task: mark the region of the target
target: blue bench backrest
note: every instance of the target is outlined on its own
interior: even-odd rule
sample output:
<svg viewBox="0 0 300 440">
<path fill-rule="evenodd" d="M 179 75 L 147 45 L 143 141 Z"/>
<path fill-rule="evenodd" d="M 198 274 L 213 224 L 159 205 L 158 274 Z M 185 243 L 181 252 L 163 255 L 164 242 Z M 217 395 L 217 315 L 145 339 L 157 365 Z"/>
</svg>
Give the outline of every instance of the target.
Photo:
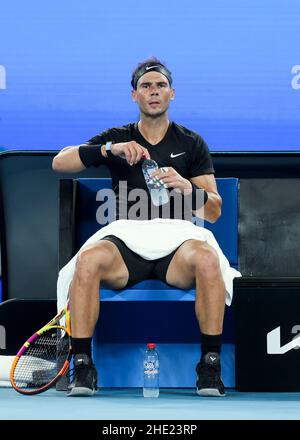
<svg viewBox="0 0 300 440">
<path fill-rule="evenodd" d="M 216 178 L 218 190 L 223 200 L 222 210 L 222 214 L 216 223 L 212 224 L 205 221 L 205 227 L 213 232 L 215 237 L 224 253 L 233 267 L 237 267 L 238 259 L 238 178 Z M 83 178 L 77 180 L 77 200 L 75 242 L 77 251 L 85 241 L 102 226 L 97 223 L 96 214 L 101 202 L 96 200 L 96 194 L 100 189 L 111 188 L 111 178 Z"/>
</svg>

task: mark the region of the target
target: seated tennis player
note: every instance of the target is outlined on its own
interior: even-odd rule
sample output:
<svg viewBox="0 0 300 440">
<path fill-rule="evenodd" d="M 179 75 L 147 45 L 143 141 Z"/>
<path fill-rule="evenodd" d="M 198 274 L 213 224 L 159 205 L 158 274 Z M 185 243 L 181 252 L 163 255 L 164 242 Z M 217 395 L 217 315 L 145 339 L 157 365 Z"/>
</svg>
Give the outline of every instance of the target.
<svg viewBox="0 0 300 440">
<path fill-rule="evenodd" d="M 72 337 L 72 349 L 74 357 L 74 375 L 68 390 L 68 396 L 93 395 L 97 389 L 97 373 L 92 359 L 91 346 L 92 338 L 99 313 L 99 283 L 113 289 L 123 289 L 146 279 L 155 278 L 175 287 L 185 289 L 196 288 L 195 311 L 201 333 L 201 358 L 196 367 L 197 377 L 197 393 L 202 396 L 224 396 L 224 386 L 221 379 L 220 356 L 225 302 L 229 305 L 231 301 L 233 278 L 241 275 L 230 266 L 211 232 L 191 222 L 193 214 L 215 223 L 221 214 L 222 201 L 217 189 L 212 161 L 207 145 L 199 134 L 168 120 L 168 108 L 175 95 L 171 74 L 165 65 L 154 57 L 139 64 L 132 74 L 132 99 L 139 107 L 140 117 L 138 122 L 104 131 L 83 144 L 64 148 L 53 160 L 53 170 L 60 172 L 78 172 L 88 167 L 106 165 L 111 173 L 116 205 L 116 219 L 91 237 L 74 257 L 60 272 L 58 282 L 58 296 L 62 303 L 69 294 L 70 302 Z"/>
</svg>

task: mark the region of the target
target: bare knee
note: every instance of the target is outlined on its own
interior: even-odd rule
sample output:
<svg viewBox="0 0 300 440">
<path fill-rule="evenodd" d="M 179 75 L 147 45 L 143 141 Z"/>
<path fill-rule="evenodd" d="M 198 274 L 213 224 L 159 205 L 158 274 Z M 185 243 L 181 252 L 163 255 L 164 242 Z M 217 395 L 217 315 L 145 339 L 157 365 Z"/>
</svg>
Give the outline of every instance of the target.
<svg viewBox="0 0 300 440">
<path fill-rule="evenodd" d="M 206 243 L 200 242 L 195 242 L 192 247 L 190 257 L 190 262 L 196 275 L 198 273 L 203 276 L 208 275 L 214 276 L 218 273 L 220 269 L 219 258 L 217 252 L 211 246 Z"/>
<path fill-rule="evenodd" d="M 110 242 L 106 241 L 102 241 L 95 245 L 91 245 L 86 247 L 79 252 L 76 263 L 76 275 L 83 279 L 91 280 L 98 276 L 99 280 L 109 269 L 112 266 L 114 258 L 114 247 Z"/>
</svg>

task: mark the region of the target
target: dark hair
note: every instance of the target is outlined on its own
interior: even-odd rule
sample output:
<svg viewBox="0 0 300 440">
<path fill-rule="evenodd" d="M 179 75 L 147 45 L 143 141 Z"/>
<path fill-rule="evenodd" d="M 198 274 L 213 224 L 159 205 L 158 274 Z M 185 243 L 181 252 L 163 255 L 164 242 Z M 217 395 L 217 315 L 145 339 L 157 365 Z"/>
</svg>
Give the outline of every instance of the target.
<svg viewBox="0 0 300 440">
<path fill-rule="evenodd" d="M 136 90 L 136 86 L 138 79 L 136 81 L 137 75 L 138 73 L 143 71 L 146 67 L 157 66 L 161 66 L 161 67 L 165 72 L 167 78 L 171 86 L 172 81 L 171 74 L 171 72 L 167 68 L 164 63 L 160 61 L 160 60 L 153 56 L 139 63 L 132 73 L 131 82 L 132 87 Z"/>
</svg>

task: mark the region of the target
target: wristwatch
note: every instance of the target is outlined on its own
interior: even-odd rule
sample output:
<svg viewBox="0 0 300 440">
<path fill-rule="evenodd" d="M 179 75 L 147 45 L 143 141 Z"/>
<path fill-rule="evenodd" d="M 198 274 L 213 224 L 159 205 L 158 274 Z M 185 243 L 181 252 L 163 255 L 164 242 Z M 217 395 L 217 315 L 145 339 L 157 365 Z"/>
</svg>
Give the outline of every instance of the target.
<svg viewBox="0 0 300 440">
<path fill-rule="evenodd" d="M 114 156 L 113 155 L 111 151 L 111 145 L 114 143 L 111 141 L 107 141 L 105 145 L 105 150 L 108 157 Z"/>
<path fill-rule="evenodd" d="M 109 142 L 106 142 L 105 146 L 106 152 L 110 151 L 111 146 L 112 142 L 111 141 L 107 141 Z"/>
</svg>

